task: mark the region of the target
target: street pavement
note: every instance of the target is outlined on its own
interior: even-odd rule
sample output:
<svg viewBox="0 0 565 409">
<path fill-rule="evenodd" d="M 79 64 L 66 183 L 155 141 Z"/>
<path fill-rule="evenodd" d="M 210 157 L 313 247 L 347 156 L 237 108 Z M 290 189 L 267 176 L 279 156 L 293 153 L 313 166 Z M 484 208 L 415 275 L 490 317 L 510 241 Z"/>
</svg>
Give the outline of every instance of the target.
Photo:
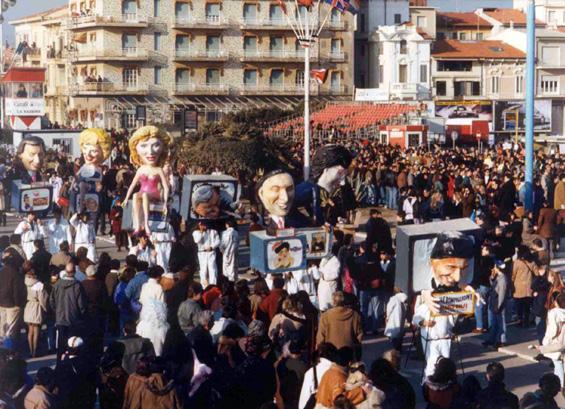
<svg viewBox="0 0 565 409">
<path fill-rule="evenodd" d="M 488 350 L 481 346 L 481 339 L 479 335 L 468 334 L 462 337 L 459 346 L 455 342 L 452 351 L 452 356 L 457 362 L 460 382 L 466 376 L 472 374 L 485 386 L 486 382 L 484 375 L 487 364 L 491 362 L 500 362 L 506 367 L 506 386 L 520 398 L 526 393 L 537 389 L 537 382 L 544 373 L 552 370 L 546 362 L 537 363 L 533 358 L 535 351 L 529 350 L 527 346 L 535 342 L 535 329 L 521 329 L 510 325 L 508 329 L 508 336 L 509 346 L 498 351 Z M 425 407 L 421 390 L 421 378 L 423 361 L 411 358 L 407 360 L 406 355 L 412 337 L 408 335 L 404 339 L 405 345 L 402 360 L 401 373 L 406 376 L 414 388 L 418 401 L 418 408 Z M 388 341 L 382 336 L 367 335 L 363 342 L 363 360 L 368 367 L 372 362 L 390 348 Z M 126 251 L 118 252 L 112 239 L 107 236 L 97 235 L 97 252 L 107 251 L 112 258 L 125 259 Z M 53 366 L 55 362 L 55 355 L 49 355 L 28 360 L 28 371 L 31 376 L 42 366 Z M 7 227 L 0 227 L 0 234 L 9 234 L 13 232 L 19 220 L 14 216 L 9 216 Z M 553 264 L 561 271 L 565 271 L 565 255 L 559 255 Z M 249 257 L 249 249 L 243 246 L 240 266 L 244 266 Z M 565 407 L 565 399 L 559 394 L 557 401 L 560 407 Z M 392 221 L 391 213 L 386 212 L 386 219 Z M 365 220 L 357 219 L 355 225 L 361 224 Z M 464 375 L 461 369 L 462 364 Z M 415 356 L 414 352 L 410 355 Z"/>
</svg>

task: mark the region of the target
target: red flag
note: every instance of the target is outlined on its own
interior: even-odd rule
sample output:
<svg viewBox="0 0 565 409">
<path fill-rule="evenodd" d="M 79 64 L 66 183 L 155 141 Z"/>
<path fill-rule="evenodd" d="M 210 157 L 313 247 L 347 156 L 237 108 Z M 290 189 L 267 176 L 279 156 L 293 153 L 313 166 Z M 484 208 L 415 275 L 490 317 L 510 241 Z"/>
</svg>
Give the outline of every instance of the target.
<svg viewBox="0 0 565 409">
<path fill-rule="evenodd" d="M 307 7 L 311 7 L 313 3 L 313 0 L 297 0 L 297 3 L 300 5 Z"/>
<path fill-rule="evenodd" d="M 310 76 L 313 78 L 321 85 L 326 81 L 328 74 L 328 70 L 326 69 L 312 69 L 310 72 Z"/>
<path fill-rule="evenodd" d="M 277 2 L 280 6 L 282 10 L 286 15 L 287 13 L 286 5 L 285 5 L 283 0 L 277 0 Z"/>
</svg>

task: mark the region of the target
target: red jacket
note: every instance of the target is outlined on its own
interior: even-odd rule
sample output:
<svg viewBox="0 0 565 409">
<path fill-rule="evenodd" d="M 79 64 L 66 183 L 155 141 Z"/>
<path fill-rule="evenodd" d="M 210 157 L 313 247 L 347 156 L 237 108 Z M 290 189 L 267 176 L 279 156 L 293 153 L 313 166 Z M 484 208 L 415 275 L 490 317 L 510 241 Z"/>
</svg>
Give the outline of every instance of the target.
<svg viewBox="0 0 565 409">
<path fill-rule="evenodd" d="M 287 294 L 284 289 L 273 289 L 265 299 L 260 303 L 259 309 L 267 315 L 269 323 L 277 313 L 281 299 L 283 299 Z"/>
</svg>

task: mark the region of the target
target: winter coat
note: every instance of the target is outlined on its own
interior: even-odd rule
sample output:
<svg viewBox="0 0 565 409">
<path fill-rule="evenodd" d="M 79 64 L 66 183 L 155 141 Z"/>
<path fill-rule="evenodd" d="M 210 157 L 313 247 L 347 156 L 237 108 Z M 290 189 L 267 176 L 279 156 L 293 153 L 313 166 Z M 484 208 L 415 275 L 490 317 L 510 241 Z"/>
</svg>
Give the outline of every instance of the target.
<svg viewBox="0 0 565 409">
<path fill-rule="evenodd" d="M 547 279 L 547 275 L 542 276 L 538 275 L 533 278 L 531 289 L 535 293 L 531 309 L 533 314 L 538 317 L 544 318 L 547 313 L 545 305 L 548 298 L 548 294 L 550 290 L 551 285 Z"/>
<path fill-rule="evenodd" d="M 319 268 L 319 274 L 320 278 L 318 286 L 318 303 L 320 311 L 325 311 L 332 307 L 332 296 L 335 291 L 337 291 L 340 268 L 340 264 L 338 258 L 332 255 L 330 258 L 325 258 L 321 260 Z"/>
<path fill-rule="evenodd" d="M 198 319 L 200 313 L 202 309 L 199 303 L 191 299 L 187 299 L 181 303 L 178 309 L 177 314 L 179 324 L 184 333 L 187 334 L 191 330 L 196 327 L 199 323 Z"/>
<path fill-rule="evenodd" d="M 400 337 L 404 334 L 404 329 L 406 317 L 406 302 L 408 298 L 406 294 L 400 292 L 390 298 L 386 308 L 386 325 L 384 335 L 392 339 Z"/>
<path fill-rule="evenodd" d="M 0 307 L 8 308 L 19 307 L 25 307 L 26 299 L 27 292 L 22 275 L 16 269 L 9 265 L 5 265 L 0 271 Z"/>
<path fill-rule="evenodd" d="M 363 332 L 361 315 L 353 309 L 342 306 L 338 306 L 328 310 L 321 315 L 317 336 L 317 346 L 324 342 L 332 343 L 338 349 L 345 346 L 352 347 L 360 345 L 363 337 Z"/>
<path fill-rule="evenodd" d="M 562 354 L 565 350 L 565 309 L 557 308 L 553 308 L 548 311 L 546 322 L 546 331 L 542 343 L 541 352 L 547 357 L 553 359 L 559 359 Z"/>
<path fill-rule="evenodd" d="M 158 373 L 154 373 L 148 377 L 144 377 L 134 373 L 129 376 L 125 389 L 123 409 L 174 409 L 181 408 L 182 406 L 176 391 L 171 383 L 167 383 L 162 374 Z"/>
<path fill-rule="evenodd" d="M 43 323 L 44 315 L 47 310 L 48 302 L 48 295 L 44 286 L 44 284 L 34 277 L 26 276 L 24 281 L 27 289 L 27 302 L 24 311 L 24 316 L 23 318 L 25 323 L 39 325 Z"/>
<path fill-rule="evenodd" d="M 29 391 L 25 397 L 24 405 L 25 409 L 53 409 L 57 408 L 57 400 L 55 395 L 47 390 L 44 386 L 40 385 L 36 385 Z"/>
<path fill-rule="evenodd" d="M 527 261 L 521 259 L 517 259 L 513 264 L 512 278 L 512 282 L 514 287 L 513 298 L 523 298 L 532 297 L 532 293 L 531 286 L 533 278 L 533 273 L 535 270 L 535 263 Z"/>
<path fill-rule="evenodd" d="M 499 313 L 503 311 L 506 303 L 506 298 L 508 287 L 508 281 L 506 275 L 502 273 L 500 273 L 490 280 L 490 287 L 488 299 L 488 308 L 495 313 Z"/>
<path fill-rule="evenodd" d="M 266 315 L 266 319 L 270 322 L 276 314 L 279 307 L 280 300 L 285 297 L 286 297 L 287 293 L 284 289 L 273 289 L 265 299 L 264 298 L 259 307 L 260 312 Z"/>
<path fill-rule="evenodd" d="M 564 208 L 565 208 L 565 184 L 562 180 L 560 181 L 559 181 L 555 187 L 554 194 L 554 209 L 557 210 Z"/>
<path fill-rule="evenodd" d="M 439 409 L 450 409 L 451 404 L 452 402 L 459 392 L 460 388 L 458 384 L 453 382 L 443 383 L 441 384 L 433 382 L 429 379 L 426 379 L 423 388 L 424 399 L 428 402 L 428 408 Z"/>
<path fill-rule="evenodd" d="M 56 282 L 52 289 L 49 300 L 49 304 L 52 310 L 55 311 L 55 324 L 58 326 L 74 326 L 82 323 L 87 312 L 87 299 L 84 290 L 78 281 L 73 278 L 72 279 L 64 278 Z"/>
<path fill-rule="evenodd" d="M 542 237 L 546 239 L 553 239 L 556 235 L 556 231 L 557 211 L 551 208 L 542 208 L 539 213 L 538 222 L 538 228 L 537 233 Z"/>
<path fill-rule="evenodd" d="M 319 381 L 319 385 L 316 397 L 317 407 L 331 408 L 335 399 L 343 393 L 355 406 L 365 400 L 365 395 L 362 388 L 358 387 L 352 390 L 345 391 L 345 384 L 347 380 L 347 371 L 343 367 L 333 364 L 330 368 Z"/>
<path fill-rule="evenodd" d="M 139 359 L 146 357 L 151 357 L 155 356 L 154 348 L 150 340 L 134 334 L 135 335 L 127 335 L 112 342 L 108 347 L 106 353 L 121 363 L 121 365 L 128 374 L 134 373 Z"/>
<path fill-rule="evenodd" d="M 504 383 L 492 382 L 485 388 L 478 392 L 476 399 L 477 405 L 477 409 L 497 409 L 501 408 L 514 409 L 519 409 L 519 401 L 516 395 L 506 390 Z"/>
</svg>

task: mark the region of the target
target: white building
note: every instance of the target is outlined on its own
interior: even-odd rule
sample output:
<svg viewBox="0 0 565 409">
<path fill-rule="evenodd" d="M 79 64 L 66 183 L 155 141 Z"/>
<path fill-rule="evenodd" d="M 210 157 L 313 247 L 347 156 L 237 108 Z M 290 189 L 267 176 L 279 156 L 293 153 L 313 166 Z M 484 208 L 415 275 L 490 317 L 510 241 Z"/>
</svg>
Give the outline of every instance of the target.
<svg viewBox="0 0 565 409">
<path fill-rule="evenodd" d="M 565 26 L 565 1 L 561 0 L 536 0 L 536 19 L 544 22 L 550 25 L 561 26 Z M 528 0 L 514 0 L 513 8 L 519 9 L 526 12 L 528 4 Z"/>
<path fill-rule="evenodd" d="M 479 8 L 513 8 L 513 0 L 427 0 L 427 6 L 436 8 L 438 11 L 445 12 L 466 12 L 473 11 Z M 555 0 L 560 1 L 562 0 Z"/>
<path fill-rule="evenodd" d="M 369 40 L 369 65 L 374 68 L 370 72 L 368 88 L 379 88 L 379 94 L 390 100 L 425 100 L 430 99 L 430 60 L 431 38 L 412 24 L 405 24 L 396 26 L 380 26 Z"/>
</svg>

